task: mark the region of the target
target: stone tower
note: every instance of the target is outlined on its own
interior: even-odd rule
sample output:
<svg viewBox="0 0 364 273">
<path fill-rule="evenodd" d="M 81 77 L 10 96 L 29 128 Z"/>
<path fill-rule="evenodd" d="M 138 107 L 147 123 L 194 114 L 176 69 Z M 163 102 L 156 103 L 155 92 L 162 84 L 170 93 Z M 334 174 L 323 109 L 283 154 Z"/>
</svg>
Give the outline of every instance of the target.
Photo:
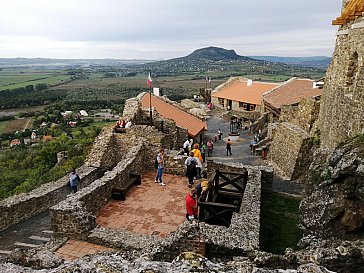
<svg viewBox="0 0 364 273">
<path fill-rule="evenodd" d="M 331 63 L 326 74 L 325 83 L 320 111 L 321 135 L 322 147 L 332 150 L 342 141 L 359 133 L 364 133 L 364 33 L 364 19 L 363 14 L 364 0 L 343 0 L 343 8 L 341 16 L 333 21 L 333 25 L 340 25 L 339 30 L 337 33 L 336 46 L 333 54 Z"/>
</svg>

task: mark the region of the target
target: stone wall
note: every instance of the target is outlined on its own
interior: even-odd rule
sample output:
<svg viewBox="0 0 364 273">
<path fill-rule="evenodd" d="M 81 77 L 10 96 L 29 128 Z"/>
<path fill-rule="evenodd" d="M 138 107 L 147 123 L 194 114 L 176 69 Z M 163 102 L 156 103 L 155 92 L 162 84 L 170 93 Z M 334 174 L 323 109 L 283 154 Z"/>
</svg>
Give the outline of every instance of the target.
<svg viewBox="0 0 364 273">
<path fill-rule="evenodd" d="M 313 99 L 305 99 L 300 102 L 298 106 L 282 106 L 280 118 L 279 122 L 288 122 L 298 126 L 308 133 L 311 133 L 311 130 L 314 129 L 314 125 L 318 117 L 319 113 L 320 106 L 320 102 Z"/>
<path fill-rule="evenodd" d="M 283 122 L 279 126 L 274 136 L 270 149 L 269 158 L 286 179 L 294 179 L 298 178 L 307 171 L 311 160 L 310 151 L 313 143 L 309 134 L 298 126 L 289 123 Z"/>
<path fill-rule="evenodd" d="M 121 159 L 122 155 L 126 152 L 126 147 L 118 142 L 117 138 L 117 134 L 113 134 L 113 126 L 109 126 L 104 128 L 97 138 L 95 139 L 93 147 L 91 151 L 87 157 L 85 161 L 85 165 L 99 168 L 108 169 L 112 169 L 117 163 Z"/>
<path fill-rule="evenodd" d="M 321 131 L 321 148 L 327 148 L 332 151 L 338 144 L 347 138 L 363 132 L 364 128 L 364 53 L 364 30 L 363 15 L 341 27 L 336 40 L 336 46 L 332 58 L 331 64 L 327 71 L 325 79 L 325 84 L 321 101 L 320 117 Z"/>
<path fill-rule="evenodd" d="M 140 174 L 145 168 L 145 149 L 142 141 L 129 148 L 127 153 L 124 157 L 111 171 L 107 171 L 104 176 L 96 180 L 87 187 L 70 196 L 65 200 L 52 207 L 50 210 L 52 223 L 52 228 L 56 236 L 62 235 L 74 238 L 85 239 L 89 232 L 96 227 L 95 213 L 108 202 L 111 198 L 112 189 L 122 187 L 129 180 L 130 174 Z"/>
<path fill-rule="evenodd" d="M 117 231 L 98 227 L 92 232 L 88 238 L 89 241 L 118 249 L 127 250 L 136 250 L 140 251 L 154 260 L 171 261 L 179 254 L 186 251 L 202 251 L 206 245 L 210 247 L 206 255 L 209 256 L 232 256 L 259 249 L 260 212 L 261 192 L 263 183 L 265 188 L 270 188 L 273 178 L 273 169 L 269 167 L 258 167 L 246 166 L 239 163 L 235 164 L 234 163 L 228 164 L 208 161 L 208 169 L 210 174 L 216 169 L 235 172 L 248 172 L 248 182 L 245 191 L 240 210 L 238 213 L 234 213 L 229 227 L 215 226 L 204 223 L 190 222 L 186 221 L 174 232 L 162 239 L 154 236 L 149 236 L 136 234 L 126 231 Z"/>
<path fill-rule="evenodd" d="M 0 202 L 0 230 L 6 229 L 7 227 L 25 220 L 41 212 L 46 210 L 52 206 L 63 200 L 71 193 L 71 189 L 69 185 L 69 178 L 67 174 L 59 180 L 45 184 L 34 190 L 28 193 L 16 195 L 8 198 Z M 103 172 L 99 169 L 92 167 L 83 166 L 76 171 L 79 173 L 81 180 L 79 188 L 83 188 L 86 187 L 95 180 L 102 176 Z"/>
<path fill-rule="evenodd" d="M 165 134 L 165 140 L 162 147 L 169 149 L 177 149 L 183 146 L 183 144 L 188 138 L 188 133 L 187 129 L 178 127 L 174 121 L 163 118 L 153 107 L 152 110 L 152 117 L 154 126 L 160 131 L 163 131 Z M 137 97 L 126 100 L 125 106 L 124 108 L 123 117 L 131 120 L 133 124 L 141 125 L 142 124 L 150 124 L 150 114 L 149 109 L 141 109 L 141 103 L 139 102 L 145 93 L 140 93 Z M 167 102 L 172 104 L 176 107 L 180 108 L 184 110 L 182 107 L 176 105 L 176 103 L 170 101 L 166 98 L 160 97 L 160 99 L 163 99 Z"/>
</svg>

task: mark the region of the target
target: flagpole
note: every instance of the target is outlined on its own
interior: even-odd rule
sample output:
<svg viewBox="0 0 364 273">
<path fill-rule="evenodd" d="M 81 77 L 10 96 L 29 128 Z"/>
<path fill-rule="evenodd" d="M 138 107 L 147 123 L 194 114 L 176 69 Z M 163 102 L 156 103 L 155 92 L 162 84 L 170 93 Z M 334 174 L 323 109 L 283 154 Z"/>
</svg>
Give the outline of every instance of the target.
<svg viewBox="0 0 364 273">
<path fill-rule="evenodd" d="M 150 112 L 149 110 L 150 114 L 150 125 L 152 126 L 153 125 L 152 116 L 152 101 L 151 103 L 152 99 L 151 101 L 152 93 L 152 87 L 150 84 L 150 110 L 149 108 Z"/>
<path fill-rule="evenodd" d="M 150 105 L 149 109 L 150 117 L 150 126 L 154 125 L 153 124 L 152 115 L 152 98 L 151 100 L 152 94 L 152 87 L 151 72 L 149 72 L 148 82 L 150 79 L 149 89 L 150 95 L 150 99 L 149 103 Z"/>
</svg>

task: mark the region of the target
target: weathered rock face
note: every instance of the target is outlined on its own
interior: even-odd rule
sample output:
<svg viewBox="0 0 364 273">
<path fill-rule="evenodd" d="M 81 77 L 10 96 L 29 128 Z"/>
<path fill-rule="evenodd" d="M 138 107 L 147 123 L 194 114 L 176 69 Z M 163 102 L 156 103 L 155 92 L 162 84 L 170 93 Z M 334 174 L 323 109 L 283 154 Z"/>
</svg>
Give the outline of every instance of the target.
<svg viewBox="0 0 364 273">
<path fill-rule="evenodd" d="M 349 236 L 363 239 L 362 231 L 364 227 L 364 176 L 363 172 L 364 164 L 364 136 L 360 134 L 332 152 L 326 159 L 326 155 L 322 150 L 315 153 L 315 161 L 311 164 L 308 176 L 308 183 L 306 187 L 306 192 L 308 196 L 301 202 L 300 209 L 302 220 L 302 226 L 306 234 L 312 234 L 326 237 L 331 236 L 342 238 Z"/>
<path fill-rule="evenodd" d="M 326 74 L 323 94 L 321 102 L 320 115 L 322 147 L 326 147 L 333 150 L 337 144 L 344 140 L 364 131 L 364 64 L 363 60 L 364 54 L 364 27 L 359 25 L 353 26 L 354 23 L 362 22 L 363 15 L 354 21 L 347 24 L 339 29 L 349 31 L 337 36 L 336 45 L 331 64 Z M 348 1 L 345 0 L 343 3 L 344 6 Z"/>
</svg>

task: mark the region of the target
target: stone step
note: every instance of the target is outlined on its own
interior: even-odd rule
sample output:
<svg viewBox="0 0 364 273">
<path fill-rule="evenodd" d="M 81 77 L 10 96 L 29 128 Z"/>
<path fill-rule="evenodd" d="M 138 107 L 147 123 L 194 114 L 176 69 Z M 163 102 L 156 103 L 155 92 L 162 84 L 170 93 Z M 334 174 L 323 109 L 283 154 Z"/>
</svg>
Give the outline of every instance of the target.
<svg viewBox="0 0 364 273">
<path fill-rule="evenodd" d="M 41 232 L 48 234 L 53 234 L 53 231 L 48 230 L 44 230 Z"/>
<path fill-rule="evenodd" d="M 34 248 L 39 247 L 39 245 L 33 244 L 24 243 L 20 242 L 15 242 L 14 245 L 27 247 Z"/>
<path fill-rule="evenodd" d="M 6 255 L 10 255 L 11 253 L 11 251 L 4 250 L 0 250 L 0 256 L 1 254 Z"/>
<path fill-rule="evenodd" d="M 51 240 L 51 238 L 36 236 L 30 236 L 29 238 L 33 240 L 35 240 L 47 242 Z"/>
</svg>

